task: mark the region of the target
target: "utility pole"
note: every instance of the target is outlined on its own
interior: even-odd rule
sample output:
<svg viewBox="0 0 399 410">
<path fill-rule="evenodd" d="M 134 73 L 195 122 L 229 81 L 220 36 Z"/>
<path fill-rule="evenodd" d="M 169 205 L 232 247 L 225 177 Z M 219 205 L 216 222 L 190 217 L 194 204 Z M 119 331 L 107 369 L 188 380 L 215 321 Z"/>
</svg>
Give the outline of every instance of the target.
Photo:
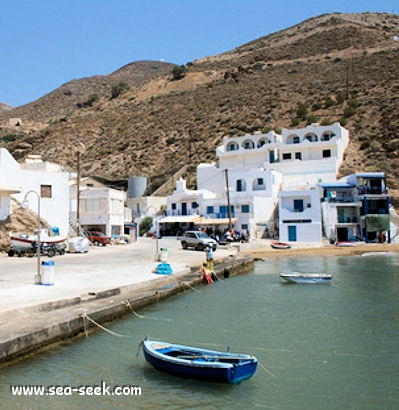
<svg viewBox="0 0 399 410">
<path fill-rule="evenodd" d="M 81 234 L 80 229 L 80 152 L 78 149 L 77 154 L 77 184 L 76 182 L 77 188 L 77 202 L 76 219 L 76 223 L 78 234 L 79 236 Z"/>
<path fill-rule="evenodd" d="M 228 220 L 229 220 L 228 225 L 228 230 L 230 231 L 232 228 L 231 216 L 230 201 L 229 180 L 228 182 L 228 170 L 226 169 L 224 170 L 225 176 L 226 190 L 227 198 L 227 202 Z"/>
</svg>

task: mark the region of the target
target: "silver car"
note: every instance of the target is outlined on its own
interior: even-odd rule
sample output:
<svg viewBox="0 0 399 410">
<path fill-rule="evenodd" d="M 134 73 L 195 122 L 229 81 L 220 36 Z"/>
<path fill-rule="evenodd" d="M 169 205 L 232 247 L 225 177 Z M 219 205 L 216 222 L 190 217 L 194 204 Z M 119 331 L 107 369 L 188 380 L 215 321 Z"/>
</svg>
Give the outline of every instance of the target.
<svg viewBox="0 0 399 410">
<path fill-rule="evenodd" d="M 183 249 L 187 249 L 188 247 L 192 247 L 198 250 L 203 251 L 209 246 L 215 251 L 217 247 L 217 242 L 202 231 L 187 231 L 182 234 L 180 238 Z"/>
</svg>

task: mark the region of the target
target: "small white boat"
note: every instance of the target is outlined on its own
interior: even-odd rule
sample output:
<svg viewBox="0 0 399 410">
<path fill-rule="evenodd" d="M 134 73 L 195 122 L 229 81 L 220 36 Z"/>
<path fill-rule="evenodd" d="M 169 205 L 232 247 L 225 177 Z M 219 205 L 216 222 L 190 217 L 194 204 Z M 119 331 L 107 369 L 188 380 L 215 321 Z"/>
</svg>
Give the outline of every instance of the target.
<svg viewBox="0 0 399 410">
<path fill-rule="evenodd" d="M 286 274 L 282 273 L 280 277 L 289 283 L 304 284 L 326 284 L 331 283 L 333 277 L 329 274 L 313 273 L 290 273 Z"/>
<path fill-rule="evenodd" d="M 276 241 L 272 241 L 270 245 L 272 248 L 277 249 L 290 249 L 291 247 L 291 245 L 287 243 L 283 242 Z"/>
<path fill-rule="evenodd" d="M 339 241 L 341 242 L 336 242 L 335 246 L 340 247 L 352 247 L 357 246 L 357 243 L 352 241 Z"/>
</svg>

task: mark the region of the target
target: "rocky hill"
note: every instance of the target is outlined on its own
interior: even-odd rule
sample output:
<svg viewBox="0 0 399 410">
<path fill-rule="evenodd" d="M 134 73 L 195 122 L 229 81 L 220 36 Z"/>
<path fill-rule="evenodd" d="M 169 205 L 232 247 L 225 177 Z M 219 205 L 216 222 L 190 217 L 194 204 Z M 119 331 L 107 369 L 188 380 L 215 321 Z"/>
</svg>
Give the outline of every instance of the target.
<svg viewBox="0 0 399 410">
<path fill-rule="evenodd" d="M 399 189 L 399 73 L 399 15 L 378 13 L 344 14 L 334 13 L 313 18 L 281 31 L 255 40 L 222 54 L 189 62 L 183 67 L 157 62 L 138 62 L 130 64 L 107 76 L 98 76 L 72 81 L 30 104 L 0 112 L 0 144 L 8 148 L 18 160 L 31 153 L 39 153 L 47 160 L 76 167 L 74 152 L 81 151 L 83 173 L 116 181 L 125 180 L 130 175 L 144 175 L 150 177 L 151 189 L 156 189 L 171 175 L 187 164 L 187 175 L 191 181 L 195 167 L 199 162 L 215 160 L 215 149 L 221 142 L 223 137 L 273 129 L 302 127 L 315 122 L 326 124 L 339 121 L 350 131 L 351 139 L 340 174 L 358 171 L 380 170 L 387 173 L 389 186 Z"/>
</svg>

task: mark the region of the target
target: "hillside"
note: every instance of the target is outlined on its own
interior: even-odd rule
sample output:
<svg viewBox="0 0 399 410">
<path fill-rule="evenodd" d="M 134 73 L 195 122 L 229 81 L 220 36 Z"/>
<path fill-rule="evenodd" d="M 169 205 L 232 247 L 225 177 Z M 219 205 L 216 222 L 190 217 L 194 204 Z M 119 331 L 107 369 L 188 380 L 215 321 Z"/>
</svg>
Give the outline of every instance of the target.
<svg viewBox="0 0 399 410">
<path fill-rule="evenodd" d="M 40 153 L 45 159 L 75 167 L 74 150 L 81 149 L 83 173 L 120 181 L 132 175 L 150 176 L 152 190 L 156 188 L 181 167 L 188 165 L 188 176 L 191 182 L 197 163 L 215 160 L 215 149 L 223 137 L 273 129 L 302 127 L 309 123 L 318 122 L 325 124 L 340 121 L 350 132 L 351 141 L 340 174 L 358 171 L 380 170 L 387 172 L 389 187 L 399 189 L 399 119 L 399 76 L 398 72 L 399 42 L 399 15 L 383 13 L 340 14 L 336 13 L 312 18 L 297 25 L 250 42 L 225 53 L 187 63 L 185 77 L 176 81 L 171 74 L 174 65 L 156 62 L 136 62 L 126 66 L 108 76 L 98 76 L 72 81 L 32 103 L 0 113 L 0 144 L 8 148 L 18 160 L 30 153 Z M 124 81 L 130 86 L 115 98 L 111 98 L 112 87 Z M 9 118 L 21 118 L 19 125 L 10 125 Z"/>
</svg>

